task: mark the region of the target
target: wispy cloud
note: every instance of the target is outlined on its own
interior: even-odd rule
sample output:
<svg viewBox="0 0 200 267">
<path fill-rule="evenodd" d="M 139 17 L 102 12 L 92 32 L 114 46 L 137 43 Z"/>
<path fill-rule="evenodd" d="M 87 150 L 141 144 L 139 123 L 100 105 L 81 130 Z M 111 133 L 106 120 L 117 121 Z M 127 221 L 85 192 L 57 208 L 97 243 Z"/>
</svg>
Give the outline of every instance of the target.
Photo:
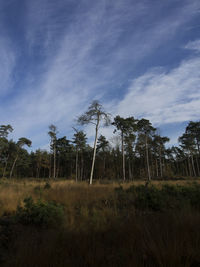
<svg viewBox="0 0 200 267">
<path fill-rule="evenodd" d="M 157 124 L 196 118 L 194 114 L 199 112 L 199 94 L 197 90 L 199 86 L 199 77 L 196 70 L 200 68 L 200 62 L 199 58 L 183 61 L 179 67 L 168 72 L 160 68 L 149 71 L 137 78 L 133 75 L 138 67 L 145 66 L 145 60 L 148 56 L 156 54 L 157 50 L 167 45 L 190 20 L 196 16 L 195 10 L 200 6 L 199 1 L 187 1 L 178 9 L 172 9 L 165 14 L 167 4 L 163 7 L 159 0 L 152 5 L 147 1 L 118 0 L 84 1 L 70 1 L 36 0 L 26 2 L 26 14 L 24 18 L 25 42 L 21 54 L 27 56 L 27 69 L 23 72 L 20 90 L 9 99 L 9 105 L 0 107 L 3 122 L 11 123 L 15 129 L 15 137 L 26 136 L 32 139 L 35 147 L 42 146 L 47 143 L 47 128 L 50 123 L 56 124 L 62 134 L 70 134 L 74 119 L 85 110 L 92 99 L 101 99 L 109 110 L 115 114 L 141 116 L 147 117 Z M 15 66 L 20 67 L 22 62 L 16 61 L 16 51 L 7 43 L 0 40 L 0 57 L 4 59 L 0 69 L 2 88 L 8 88 L 16 85 L 12 75 Z M 128 88 L 124 86 L 130 78 L 134 80 Z M 164 16 L 159 16 L 161 10 Z M 153 14 L 157 14 L 156 19 Z M 109 130 L 105 130 L 108 134 Z"/>
<path fill-rule="evenodd" d="M 16 60 L 14 59 L 16 58 L 15 53 L 12 46 L 7 38 L 2 36 L 1 38 L 0 36 L 0 57 L 1 61 L 0 68 L 0 95 L 2 98 L 5 94 L 9 92 L 9 91 L 12 87 L 14 83 L 14 76 L 13 72 L 15 67 Z"/>
<path fill-rule="evenodd" d="M 137 117 L 145 117 L 149 119 L 155 124 L 159 125 L 167 123 L 182 122 L 190 120 L 198 120 L 200 115 L 200 78 L 199 74 L 200 62 L 200 57 L 196 58 L 196 57 L 189 60 L 183 61 L 180 66 L 167 72 L 163 69 L 155 69 L 150 71 L 133 81 L 128 90 L 128 92 L 125 96 L 122 101 L 120 101 L 117 107 L 117 113 L 121 114 L 124 116 L 133 115 Z"/>
<path fill-rule="evenodd" d="M 197 52 L 200 52 L 200 39 L 194 41 L 190 41 L 185 47 L 185 49 L 193 50 Z"/>
</svg>

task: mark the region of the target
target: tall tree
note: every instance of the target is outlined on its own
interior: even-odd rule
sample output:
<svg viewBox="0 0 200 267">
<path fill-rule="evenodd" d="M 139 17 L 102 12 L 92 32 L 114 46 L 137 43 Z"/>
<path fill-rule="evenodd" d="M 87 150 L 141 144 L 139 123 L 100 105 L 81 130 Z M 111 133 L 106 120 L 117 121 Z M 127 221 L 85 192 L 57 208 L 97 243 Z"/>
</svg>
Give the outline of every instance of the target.
<svg viewBox="0 0 200 267">
<path fill-rule="evenodd" d="M 162 137 L 159 135 L 154 135 L 153 138 L 153 142 L 155 149 L 156 152 L 158 152 L 159 162 L 160 176 L 162 179 L 163 175 L 163 166 L 162 159 L 164 156 L 165 146 L 164 146 L 167 141 L 168 143 L 170 139 L 167 137 Z"/>
<path fill-rule="evenodd" d="M 148 175 L 148 179 L 150 182 L 151 178 L 150 168 L 149 161 L 149 149 L 148 140 L 154 133 L 156 129 L 156 128 L 153 127 L 149 120 L 147 120 L 143 118 L 144 119 L 139 120 L 137 125 L 138 127 L 139 132 L 144 135 L 145 139 L 145 143 L 146 157 L 146 162 Z"/>
<path fill-rule="evenodd" d="M 100 135 L 97 142 L 97 153 L 102 156 L 103 160 L 103 168 L 102 177 L 105 177 L 106 163 L 106 152 L 108 151 L 109 147 L 109 142 L 106 138 L 105 136 L 101 135 Z"/>
<path fill-rule="evenodd" d="M 113 122 L 112 125 L 113 125 L 117 128 L 114 130 L 114 134 L 116 131 L 120 131 L 121 139 L 122 158 L 122 163 L 123 175 L 123 179 L 125 182 L 126 177 L 125 172 L 125 161 L 124 144 L 124 138 L 125 136 L 130 134 L 135 131 L 136 131 L 136 121 L 134 118 L 134 117 L 123 118 L 118 115 L 118 116 L 115 117 Z"/>
<path fill-rule="evenodd" d="M 19 139 L 16 145 L 17 145 L 17 149 L 16 156 L 13 163 L 10 173 L 10 178 L 12 177 L 13 171 L 16 163 L 19 156 L 19 152 L 21 148 L 25 145 L 29 147 L 30 147 L 32 143 L 31 140 L 28 139 L 24 137 L 23 137 L 19 138 Z"/>
<path fill-rule="evenodd" d="M 90 176 L 89 184 L 92 184 L 94 168 L 96 153 L 97 141 L 100 124 L 101 121 L 104 121 L 104 125 L 107 126 L 110 124 L 110 115 L 104 111 L 104 110 L 101 104 L 96 100 L 94 101 L 93 101 L 86 112 L 78 118 L 78 123 L 82 125 L 85 125 L 90 123 L 94 125 L 95 127 L 95 137 L 93 151 L 93 155 L 91 171 Z"/>
<path fill-rule="evenodd" d="M 196 172 L 194 164 L 193 154 L 195 150 L 195 143 L 194 139 L 192 135 L 187 133 L 185 133 L 181 136 L 180 136 L 178 140 L 181 144 L 182 149 L 186 152 L 188 161 L 188 165 L 190 176 L 192 176 L 192 170 L 195 177 L 196 176 Z M 190 159 L 191 159 L 192 169 L 191 171 Z"/>
<path fill-rule="evenodd" d="M 48 133 L 50 137 L 51 141 L 50 146 L 53 152 L 53 158 L 54 162 L 53 169 L 53 177 L 55 180 L 56 176 L 56 148 L 57 132 L 58 134 L 57 127 L 55 125 L 51 124 L 49 127 L 49 131 Z"/>
<path fill-rule="evenodd" d="M 86 134 L 82 131 L 80 131 L 75 128 L 73 128 L 75 131 L 73 139 L 73 143 L 75 144 L 76 150 L 76 168 L 75 166 L 76 172 L 76 181 L 77 183 L 79 176 L 82 181 L 83 171 L 83 151 L 86 146 L 86 140 L 87 142 Z M 81 166 L 80 170 L 78 170 L 79 162 L 79 152 L 81 152 Z"/>
</svg>

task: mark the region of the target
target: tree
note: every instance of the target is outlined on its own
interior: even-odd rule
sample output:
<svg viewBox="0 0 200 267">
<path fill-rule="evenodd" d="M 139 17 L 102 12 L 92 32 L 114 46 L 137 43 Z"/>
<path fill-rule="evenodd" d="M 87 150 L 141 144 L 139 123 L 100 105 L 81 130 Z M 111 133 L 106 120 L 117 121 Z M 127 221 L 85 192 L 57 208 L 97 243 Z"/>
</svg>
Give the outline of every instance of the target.
<svg viewBox="0 0 200 267">
<path fill-rule="evenodd" d="M 117 128 L 114 130 L 114 134 L 117 130 L 120 131 L 121 139 L 122 157 L 122 161 L 123 177 L 124 182 L 126 178 L 125 171 L 125 162 L 124 145 L 124 139 L 125 135 L 129 135 L 133 132 L 136 131 L 136 121 L 134 118 L 134 117 L 123 118 L 118 115 L 114 118 L 114 122 L 112 124 Z"/>
<path fill-rule="evenodd" d="M 181 144 L 182 149 L 186 152 L 188 161 L 188 165 L 189 171 L 190 176 L 192 176 L 192 173 L 190 163 L 190 159 L 191 157 L 192 168 L 194 176 L 196 176 L 196 173 L 194 163 L 193 154 L 195 150 L 195 141 L 192 135 L 188 133 L 184 133 L 178 140 Z"/>
<path fill-rule="evenodd" d="M 100 156 L 101 154 L 103 158 L 103 171 L 102 175 L 103 177 L 105 176 L 106 162 L 106 152 L 108 151 L 109 147 L 109 141 L 107 141 L 105 136 L 101 135 L 100 135 L 97 142 L 97 152 Z"/>
<path fill-rule="evenodd" d="M 90 176 L 89 184 L 92 184 L 94 168 L 96 153 L 97 141 L 100 124 L 101 121 L 104 121 L 104 125 L 107 126 L 110 124 L 110 115 L 104 111 L 104 110 L 101 104 L 96 100 L 94 100 L 88 108 L 88 110 L 82 115 L 78 118 L 78 123 L 82 125 L 86 125 L 90 123 L 94 125 L 95 125 L 95 137 L 93 151 L 93 155 L 91 171 Z"/>
<path fill-rule="evenodd" d="M 191 121 L 190 121 L 187 127 L 186 126 L 186 131 L 184 132 L 188 134 L 195 140 L 195 144 L 197 148 L 198 153 L 198 157 L 196 153 L 195 159 L 196 157 L 197 172 L 199 177 L 200 175 L 199 159 L 200 155 L 200 121 L 195 122 Z"/>
<path fill-rule="evenodd" d="M 163 175 L 163 168 L 162 159 L 163 153 L 165 149 L 164 144 L 170 140 L 168 137 L 162 137 L 159 135 L 154 135 L 153 138 L 153 144 L 155 152 L 158 152 L 159 161 L 160 169 L 160 176 L 162 179 Z M 157 165 L 156 163 L 157 174 L 158 174 L 158 170 Z"/>
<path fill-rule="evenodd" d="M 75 144 L 76 148 L 76 168 L 75 166 L 76 172 L 76 182 L 78 181 L 79 175 L 82 181 L 83 171 L 83 150 L 86 146 L 86 139 L 87 141 L 86 135 L 83 131 L 79 131 L 75 128 L 73 128 L 75 131 L 73 139 L 73 143 Z M 81 152 L 81 168 L 78 172 L 79 160 L 79 152 Z"/>
<path fill-rule="evenodd" d="M 9 125 L 0 125 L 0 138 L 7 138 L 7 137 L 10 131 L 11 133 L 13 130 L 12 126 L 8 124 Z"/>
<path fill-rule="evenodd" d="M 19 139 L 16 145 L 17 147 L 16 156 L 11 169 L 10 174 L 10 179 L 12 176 L 12 174 L 16 163 L 19 156 L 19 152 L 21 148 L 25 145 L 29 147 L 30 147 L 32 143 L 31 140 L 28 139 L 24 137 L 23 137 L 19 138 Z"/>
<path fill-rule="evenodd" d="M 57 127 L 55 125 L 51 124 L 49 127 L 49 131 L 48 133 L 50 137 L 51 141 L 50 146 L 53 152 L 54 163 L 53 172 L 53 177 L 55 180 L 56 174 L 56 148 L 57 132 L 58 134 Z"/>
<path fill-rule="evenodd" d="M 139 120 L 137 125 L 138 127 L 139 132 L 144 135 L 145 139 L 145 143 L 146 157 L 146 162 L 148 175 L 148 179 L 150 182 L 151 178 L 149 162 L 149 155 L 148 140 L 153 134 L 155 132 L 156 128 L 153 127 L 149 120 L 147 120 L 143 118 L 144 119 Z"/>
</svg>

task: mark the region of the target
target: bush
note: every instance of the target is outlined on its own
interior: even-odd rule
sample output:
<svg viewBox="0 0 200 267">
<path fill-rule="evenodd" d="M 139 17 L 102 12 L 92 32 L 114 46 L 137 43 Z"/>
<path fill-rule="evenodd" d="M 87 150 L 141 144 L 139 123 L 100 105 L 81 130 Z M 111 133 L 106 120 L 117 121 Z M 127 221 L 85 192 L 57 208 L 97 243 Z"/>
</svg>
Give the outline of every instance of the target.
<svg viewBox="0 0 200 267">
<path fill-rule="evenodd" d="M 45 186 L 44 184 L 44 189 L 46 190 L 51 188 L 51 186 L 49 182 L 46 182 Z"/>
<path fill-rule="evenodd" d="M 189 186 L 169 185 L 163 185 L 162 188 L 159 188 L 150 184 L 151 185 L 145 186 L 144 185 L 138 186 L 132 186 L 126 190 L 121 187 L 114 189 L 117 197 L 117 208 L 120 210 L 129 210 L 133 208 L 133 207 L 137 209 L 142 211 L 146 210 L 151 211 L 165 211 L 175 209 L 177 210 L 190 207 L 191 208 L 200 209 L 200 187 L 197 183 Z"/>
<path fill-rule="evenodd" d="M 26 225 L 33 225 L 43 227 L 48 227 L 46 226 L 52 227 L 59 226 L 63 222 L 64 216 L 64 211 L 63 206 L 60 205 L 54 202 L 44 202 L 40 200 L 38 200 L 35 204 L 34 202 L 32 198 L 33 197 L 29 197 L 24 199 L 24 207 L 19 206 L 17 207 L 16 216 L 16 221 Z"/>
</svg>

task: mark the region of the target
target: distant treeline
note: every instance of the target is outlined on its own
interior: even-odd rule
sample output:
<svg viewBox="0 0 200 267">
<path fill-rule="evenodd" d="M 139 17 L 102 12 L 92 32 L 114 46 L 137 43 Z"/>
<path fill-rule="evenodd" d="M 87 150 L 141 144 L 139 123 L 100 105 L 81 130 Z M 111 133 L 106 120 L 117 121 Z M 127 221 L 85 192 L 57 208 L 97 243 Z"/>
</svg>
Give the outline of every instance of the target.
<svg viewBox="0 0 200 267">
<path fill-rule="evenodd" d="M 93 101 L 86 112 L 77 121 L 79 125 L 91 123 L 94 125 L 94 132 L 95 140 L 93 149 L 87 142 L 87 137 L 83 130 L 74 128 L 74 135 L 71 141 L 65 137 L 59 137 L 58 130 L 55 125 L 50 125 L 48 131 L 50 139 L 50 152 L 39 149 L 34 152 L 29 153 L 24 146 L 31 146 L 32 141 L 22 136 L 16 143 L 8 138 L 13 129 L 11 125 L 0 125 L 0 177 L 17 177 L 56 178 L 60 177 L 78 180 L 76 181 L 89 180 L 92 184 L 92 178 L 97 179 L 116 179 L 131 180 L 140 178 L 157 179 L 180 177 L 195 177 L 200 176 L 200 121 L 190 121 L 187 126 L 183 134 L 178 140 L 180 145 L 166 148 L 166 144 L 170 139 L 159 134 L 157 129 L 153 127 L 150 121 L 143 118 L 139 120 L 133 117 L 124 118 L 117 115 L 112 122 L 109 114 L 104 111 L 102 105 L 97 101 Z M 105 136 L 98 134 L 100 123 L 104 121 L 106 125 L 113 124 L 113 137 L 109 142 Z"/>
</svg>

